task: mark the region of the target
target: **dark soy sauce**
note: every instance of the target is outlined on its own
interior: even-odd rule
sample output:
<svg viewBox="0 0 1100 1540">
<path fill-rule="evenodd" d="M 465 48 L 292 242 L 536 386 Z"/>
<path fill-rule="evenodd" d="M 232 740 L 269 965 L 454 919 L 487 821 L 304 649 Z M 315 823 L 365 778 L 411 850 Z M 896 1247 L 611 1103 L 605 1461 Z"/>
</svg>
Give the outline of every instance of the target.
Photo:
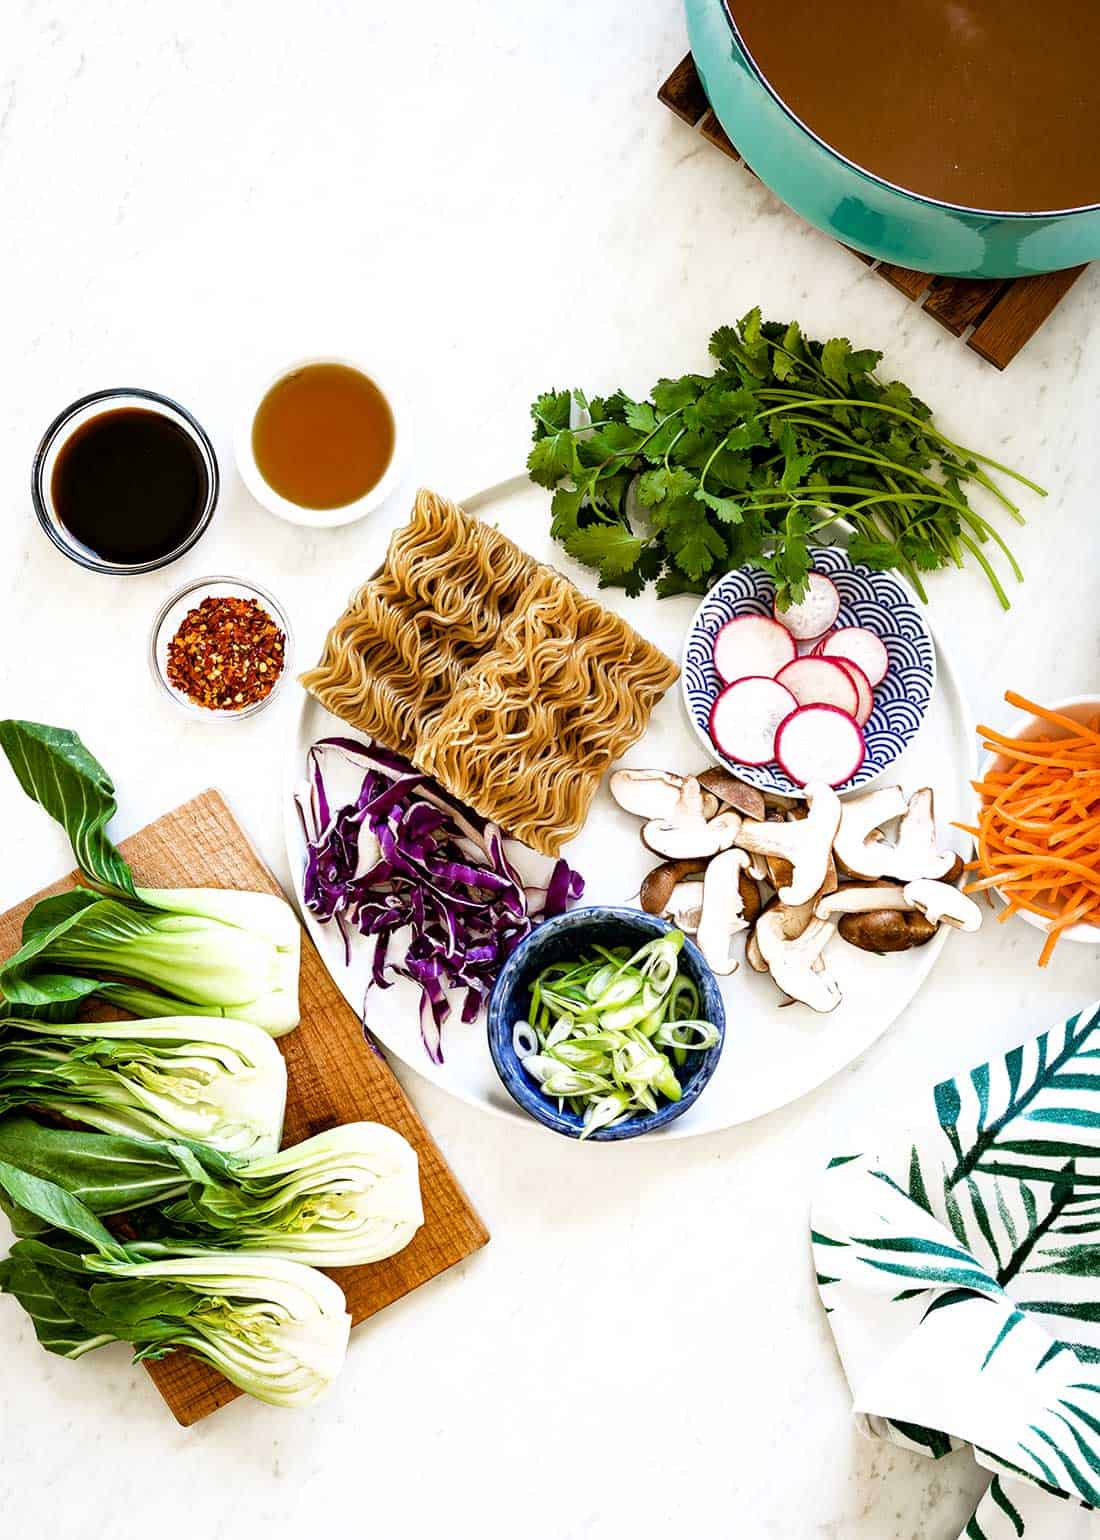
<svg viewBox="0 0 1100 1540">
<path fill-rule="evenodd" d="M 207 500 L 210 478 L 199 448 L 183 428 L 162 413 L 140 408 L 121 408 L 96 415 L 76 429 L 57 455 L 51 482 L 51 497 L 58 520 L 74 539 L 103 561 L 136 566 L 164 558 L 184 544 L 200 522 Z"/>
</svg>

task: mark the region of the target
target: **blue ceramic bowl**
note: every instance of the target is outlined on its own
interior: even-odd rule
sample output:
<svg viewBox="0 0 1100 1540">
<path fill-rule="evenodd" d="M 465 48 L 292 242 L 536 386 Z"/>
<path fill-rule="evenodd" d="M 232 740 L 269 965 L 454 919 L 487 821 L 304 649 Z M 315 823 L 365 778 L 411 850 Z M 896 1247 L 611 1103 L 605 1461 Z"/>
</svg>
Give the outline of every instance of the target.
<svg viewBox="0 0 1100 1540">
<path fill-rule="evenodd" d="M 813 569 L 831 578 L 842 600 L 835 627 L 863 626 L 878 635 L 888 651 L 889 669 L 886 678 L 876 687 L 874 709 L 863 729 L 866 756 L 856 775 L 836 789 L 842 794 L 863 787 L 889 769 L 919 731 L 934 691 L 936 678 L 936 650 L 914 594 L 897 576 L 853 564 L 841 547 L 811 548 Z M 775 585 L 761 569 L 745 567 L 724 575 L 703 599 L 690 626 L 682 660 L 681 687 L 689 718 L 704 747 L 739 779 L 767 793 L 802 799 L 805 790 L 792 781 L 778 765 L 749 766 L 727 758 L 715 746 L 709 732 L 710 709 L 722 686 L 713 665 L 714 642 L 721 627 L 732 618 L 753 614 L 772 616 Z"/>
<path fill-rule="evenodd" d="M 576 909 L 540 924 L 511 954 L 498 977 L 490 999 L 487 1030 L 490 1053 L 505 1088 L 521 1108 L 551 1130 L 578 1139 L 583 1125 L 580 1115 L 559 1108 L 523 1070 L 512 1043 L 516 1021 L 526 1020 L 532 982 L 543 969 L 553 963 L 578 959 L 598 944 L 609 948 L 627 946 L 634 950 L 673 929 L 668 923 L 646 913 L 623 907 L 594 906 Z M 602 1128 L 588 1137 L 592 1141 L 615 1141 L 633 1138 L 665 1126 L 692 1107 L 716 1069 L 725 1039 L 725 1014 L 717 980 L 695 944 L 686 937 L 680 956 L 680 966 L 699 990 L 701 1015 L 719 1028 L 719 1042 L 707 1051 L 689 1054 L 683 1067 L 676 1070 L 684 1091 L 679 1102 L 660 1102 L 657 1112 L 638 1114 L 614 1126 Z"/>
</svg>

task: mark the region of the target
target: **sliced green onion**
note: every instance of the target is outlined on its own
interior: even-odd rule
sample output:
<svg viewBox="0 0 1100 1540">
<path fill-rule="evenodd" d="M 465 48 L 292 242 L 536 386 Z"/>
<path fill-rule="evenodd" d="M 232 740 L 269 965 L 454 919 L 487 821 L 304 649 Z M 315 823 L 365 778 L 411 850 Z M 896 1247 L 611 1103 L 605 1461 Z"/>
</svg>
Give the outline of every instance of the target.
<svg viewBox="0 0 1100 1540">
<path fill-rule="evenodd" d="M 679 970 L 678 961 L 684 938 L 682 932 L 671 931 L 638 949 L 594 947 L 591 955 L 575 963 L 555 962 L 541 972 L 531 987 L 529 1019 L 513 1028 L 513 1046 L 523 1068 L 546 1094 L 582 1118 L 582 1138 L 642 1111 L 657 1112 L 660 1098 L 678 1102 L 683 1092 L 675 1067 L 684 1065 L 690 1052 L 706 1051 L 719 1041 L 718 1028 L 699 1017 L 700 999 L 696 985 Z"/>
</svg>

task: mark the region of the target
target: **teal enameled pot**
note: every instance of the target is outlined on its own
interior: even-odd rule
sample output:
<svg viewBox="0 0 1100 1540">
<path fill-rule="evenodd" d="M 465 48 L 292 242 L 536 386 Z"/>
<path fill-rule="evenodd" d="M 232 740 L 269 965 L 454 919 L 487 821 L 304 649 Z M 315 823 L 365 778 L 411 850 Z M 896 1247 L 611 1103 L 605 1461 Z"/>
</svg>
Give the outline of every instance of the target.
<svg viewBox="0 0 1100 1540">
<path fill-rule="evenodd" d="M 741 39 L 725 0 L 685 0 L 689 35 L 696 67 L 718 119 L 752 170 L 791 208 L 837 239 L 880 259 L 936 274 L 984 277 L 1013 277 L 1071 267 L 1100 257 L 1100 204 L 1051 214 L 1003 213 L 968 209 L 912 194 L 865 171 L 843 157 L 805 127 L 766 82 Z"/>
</svg>

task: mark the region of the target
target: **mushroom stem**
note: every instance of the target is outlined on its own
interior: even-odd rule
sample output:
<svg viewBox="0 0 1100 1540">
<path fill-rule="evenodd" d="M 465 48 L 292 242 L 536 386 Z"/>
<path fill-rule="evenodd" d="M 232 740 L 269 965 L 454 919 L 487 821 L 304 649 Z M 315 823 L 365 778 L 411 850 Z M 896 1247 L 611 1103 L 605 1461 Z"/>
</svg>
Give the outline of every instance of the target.
<svg viewBox="0 0 1100 1540">
<path fill-rule="evenodd" d="M 749 852 L 786 859 L 792 866 L 791 879 L 779 888 L 779 897 L 785 904 L 794 905 L 806 902 L 819 892 L 826 880 L 834 842 L 841 819 L 841 805 L 834 790 L 823 783 L 813 783 L 806 787 L 807 817 L 789 822 L 744 821 L 737 839 L 738 846 Z"/>
</svg>

